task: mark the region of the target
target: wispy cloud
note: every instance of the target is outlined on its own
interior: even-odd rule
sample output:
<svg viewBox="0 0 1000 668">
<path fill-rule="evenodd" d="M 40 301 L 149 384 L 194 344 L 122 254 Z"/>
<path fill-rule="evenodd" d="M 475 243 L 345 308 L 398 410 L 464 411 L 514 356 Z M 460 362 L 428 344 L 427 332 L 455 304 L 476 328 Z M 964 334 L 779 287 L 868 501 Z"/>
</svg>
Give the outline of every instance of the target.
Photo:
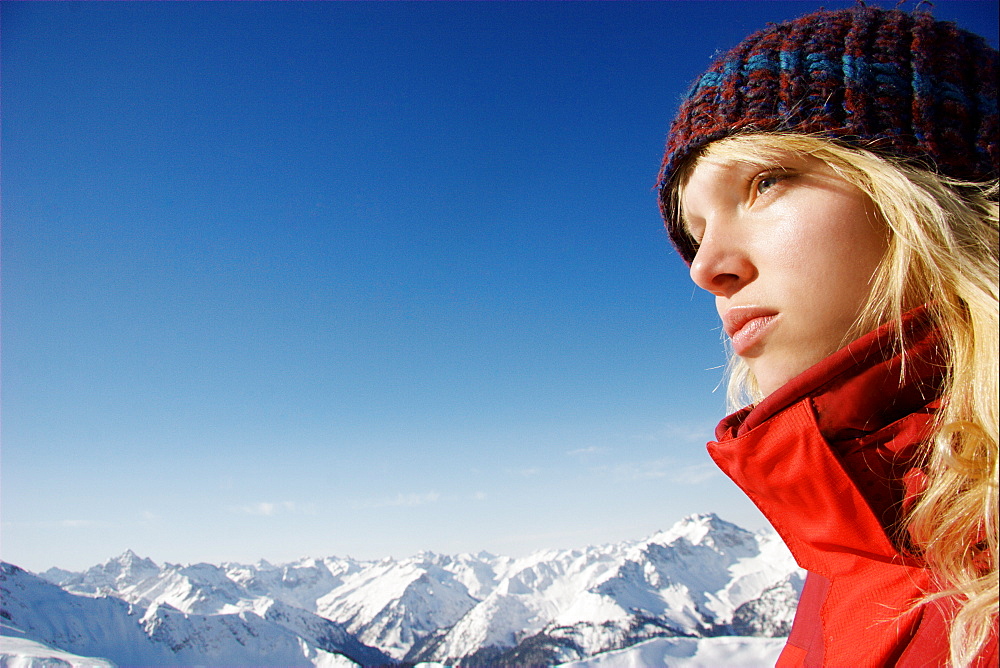
<svg viewBox="0 0 1000 668">
<path fill-rule="evenodd" d="M 648 441 L 694 443 L 702 445 L 712 438 L 712 429 L 704 424 L 694 425 L 687 424 L 669 423 L 654 431 L 636 436 L 637 440 Z"/>
<path fill-rule="evenodd" d="M 543 470 L 539 467 L 530 466 L 522 468 L 516 468 L 506 467 L 502 470 L 505 474 L 515 476 L 528 478 L 540 475 Z"/>
<path fill-rule="evenodd" d="M 119 526 L 121 524 L 108 521 L 68 518 L 69 519 L 53 520 L 31 521 L 21 522 L 3 521 L 2 525 L 5 529 L 10 528 L 35 528 L 50 529 L 57 528 L 76 529 L 99 528 L 107 528 Z"/>
<path fill-rule="evenodd" d="M 619 464 L 612 469 L 613 478 L 619 482 L 640 480 L 661 479 L 680 484 L 699 484 L 719 475 L 718 469 L 712 463 L 703 463 L 681 466 L 672 458 L 662 458 L 656 460 L 641 462 L 632 462 Z"/>
<path fill-rule="evenodd" d="M 720 470 L 712 463 L 701 463 L 682 467 L 675 472 L 670 478 L 671 481 L 683 484 L 698 484 L 721 475 Z"/>
<path fill-rule="evenodd" d="M 579 457 L 603 453 L 609 451 L 605 448 L 596 446 L 591 446 L 589 447 L 576 449 L 567 451 L 566 454 L 571 456 Z"/>
<path fill-rule="evenodd" d="M 231 512 L 256 516 L 269 517 L 281 514 L 314 514 L 315 510 L 311 504 L 304 505 L 291 501 L 278 502 L 263 501 L 239 506 L 233 506 L 229 508 Z"/>
<path fill-rule="evenodd" d="M 615 465 L 612 469 L 613 478 L 618 482 L 640 480 L 666 478 L 670 469 L 670 465 L 675 462 L 671 459 L 660 459 L 658 460 L 643 462 L 626 462 Z"/>
<path fill-rule="evenodd" d="M 371 509 L 395 507 L 413 507 L 436 503 L 440 498 L 440 494 L 435 491 L 431 491 L 424 493 L 411 493 L 407 494 L 399 493 L 394 496 L 377 499 L 355 501 L 352 506 L 357 509 Z"/>
</svg>

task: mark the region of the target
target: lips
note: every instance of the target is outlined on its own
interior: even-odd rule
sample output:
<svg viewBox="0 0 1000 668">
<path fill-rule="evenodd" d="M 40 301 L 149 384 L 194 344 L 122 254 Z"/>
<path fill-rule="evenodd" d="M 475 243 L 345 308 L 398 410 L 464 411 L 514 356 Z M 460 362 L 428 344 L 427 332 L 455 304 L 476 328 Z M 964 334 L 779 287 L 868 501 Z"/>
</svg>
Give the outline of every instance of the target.
<svg viewBox="0 0 1000 668">
<path fill-rule="evenodd" d="M 735 353 L 740 356 L 746 356 L 763 338 L 767 331 L 777 318 L 779 314 L 772 309 L 755 306 L 740 306 L 731 308 L 722 314 L 723 325 L 727 334 L 731 339 Z"/>
</svg>

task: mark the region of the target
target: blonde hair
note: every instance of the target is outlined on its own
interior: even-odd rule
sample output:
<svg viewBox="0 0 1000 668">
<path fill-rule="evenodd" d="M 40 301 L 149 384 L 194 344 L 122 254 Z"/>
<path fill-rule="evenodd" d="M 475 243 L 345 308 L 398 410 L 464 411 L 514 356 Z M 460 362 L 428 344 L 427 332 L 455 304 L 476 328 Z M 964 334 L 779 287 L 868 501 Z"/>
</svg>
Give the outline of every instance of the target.
<svg viewBox="0 0 1000 668">
<path fill-rule="evenodd" d="M 998 314 L 998 221 L 997 184 L 984 185 L 958 181 L 863 150 L 809 135 L 775 133 L 739 135 L 711 143 L 678 171 L 670 196 L 676 213 L 679 189 L 701 155 L 772 165 L 789 151 L 818 158 L 870 198 L 889 231 L 888 250 L 873 280 L 869 301 L 844 344 L 884 323 L 899 320 L 907 309 L 924 303 L 939 332 L 947 363 L 940 408 L 930 437 L 921 447 L 928 483 L 906 519 L 908 530 L 942 589 L 923 600 L 955 595 L 960 605 L 950 625 L 951 664 L 958 666 L 970 664 L 988 639 L 998 610 L 998 433 L 1000 393 L 1000 318 Z M 730 354 L 729 400 L 738 405 L 763 398 L 748 367 L 740 358 Z M 900 351 L 905 355 L 902 328 L 897 327 Z"/>
</svg>

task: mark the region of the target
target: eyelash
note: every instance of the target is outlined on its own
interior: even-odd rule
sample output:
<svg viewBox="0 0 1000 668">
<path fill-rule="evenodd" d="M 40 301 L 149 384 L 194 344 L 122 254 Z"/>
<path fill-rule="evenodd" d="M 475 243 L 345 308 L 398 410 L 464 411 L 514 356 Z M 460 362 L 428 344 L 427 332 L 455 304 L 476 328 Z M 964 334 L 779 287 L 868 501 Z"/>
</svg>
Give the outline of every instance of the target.
<svg viewBox="0 0 1000 668">
<path fill-rule="evenodd" d="M 754 196 L 759 196 L 764 194 L 764 192 L 789 176 L 788 171 L 781 169 L 764 171 L 753 178 L 751 185 Z M 769 181 L 773 183 L 762 191 L 761 186 Z"/>
<path fill-rule="evenodd" d="M 792 172 L 785 168 L 776 168 L 778 167 L 761 172 L 754 176 L 749 183 L 751 194 L 754 198 L 764 195 L 766 191 L 783 181 L 793 176 Z M 695 252 L 700 245 L 700 240 L 688 229 L 687 234 L 691 241 Z M 767 182 L 772 182 L 770 186 L 761 191 L 761 185 Z"/>
</svg>

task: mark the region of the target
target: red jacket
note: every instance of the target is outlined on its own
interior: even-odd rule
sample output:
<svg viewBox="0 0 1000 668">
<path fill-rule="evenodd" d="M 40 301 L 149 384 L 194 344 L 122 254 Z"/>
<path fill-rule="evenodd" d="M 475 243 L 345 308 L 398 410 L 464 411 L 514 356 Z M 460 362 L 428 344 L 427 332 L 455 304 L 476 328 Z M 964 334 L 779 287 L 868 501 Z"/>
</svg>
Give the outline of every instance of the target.
<svg viewBox="0 0 1000 668">
<path fill-rule="evenodd" d="M 926 568 L 903 547 L 906 537 L 900 535 L 901 508 L 907 495 L 906 483 L 924 475 L 913 466 L 918 445 L 929 432 L 937 400 L 941 367 L 934 333 L 920 308 L 904 318 L 908 344 L 905 381 L 901 381 L 901 357 L 893 352 L 896 335 L 891 325 L 872 332 L 814 366 L 759 403 L 723 419 L 708 450 L 715 461 L 757 505 L 785 541 L 800 566 L 809 571 L 790 636 L 777 666 L 944 666 L 948 659 L 947 625 L 942 610 L 955 604 L 952 600 L 911 609 L 913 602 L 934 585 Z M 997 628 L 974 666 L 997 666 Z"/>
</svg>

